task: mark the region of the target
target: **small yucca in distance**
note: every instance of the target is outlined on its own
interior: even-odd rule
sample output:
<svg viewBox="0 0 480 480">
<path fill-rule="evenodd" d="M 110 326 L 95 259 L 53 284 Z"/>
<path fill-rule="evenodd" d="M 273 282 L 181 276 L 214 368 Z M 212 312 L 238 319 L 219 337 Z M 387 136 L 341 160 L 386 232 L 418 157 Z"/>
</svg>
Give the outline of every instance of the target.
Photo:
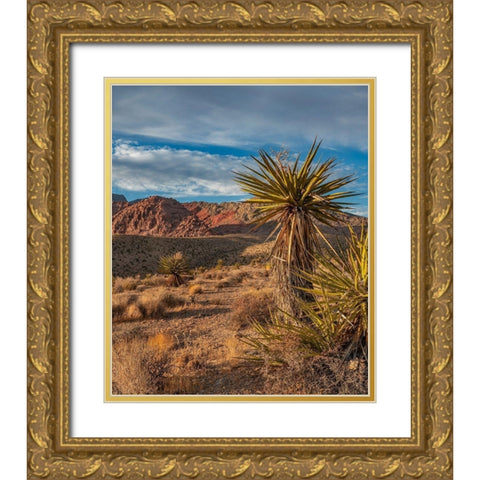
<svg viewBox="0 0 480 480">
<path fill-rule="evenodd" d="M 185 283 L 184 279 L 182 278 L 182 274 L 188 273 L 189 269 L 188 263 L 186 259 L 181 252 L 176 252 L 174 255 L 161 257 L 159 262 L 158 271 L 159 273 L 166 274 L 170 275 L 172 281 L 172 285 L 177 287 Z"/>
<path fill-rule="evenodd" d="M 255 229 L 271 221 L 278 222 L 271 235 L 276 237 L 272 251 L 272 268 L 278 287 L 277 298 L 280 308 L 294 314 L 296 297 L 306 297 L 299 288 L 308 286 L 308 282 L 303 278 L 298 276 L 296 272 L 301 271 L 312 272 L 313 255 L 320 250 L 322 243 L 326 238 L 316 224 L 331 225 L 338 217 L 338 213 L 349 206 L 344 200 L 355 195 L 352 191 L 341 190 L 355 179 L 351 175 L 332 179 L 336 158 L 330 158 L 324 161 L 315 161 L 321 143 L 315 140 L 302 164 L 299 156 L 292 162 L 287 154 L 280 152 L 273 157 L 264 150 L 259 150 L 259 158 L 252 156 L 256 164 L 254 168 L 244 166 L 248 171 L 244 173 L 234 172 L 236 180 L 244 192 L 253 196 L 245 201 L 256 204 L 255 221 Z"/>
</svg>

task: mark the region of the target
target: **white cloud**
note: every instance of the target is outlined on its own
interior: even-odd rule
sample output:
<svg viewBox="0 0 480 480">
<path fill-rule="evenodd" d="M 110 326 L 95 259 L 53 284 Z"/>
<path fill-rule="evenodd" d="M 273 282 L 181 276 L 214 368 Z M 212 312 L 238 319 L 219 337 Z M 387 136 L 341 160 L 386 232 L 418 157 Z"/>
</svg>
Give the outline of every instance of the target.
<svg viewBox="0 0 480 480">
<path fill-rule="evenodd" d="M 162 147 L 152 147 L 135 145 L 130 142 L 117 141 L 113 150 L 113 187 L 119 189 L 130 191 L 157 191 L 163 194 L 180 197 L 185 196 L 201 196 L 214 195 L 231 196 L 242 195 L 243 193 L 233 179 L 232 171 L 242 169 L 242 164 L 250 163 L 250 158 L 231 155 L 210 154 L 206 152 L 183 149 L 174 149 L 166 146 Z"/>
</svg>

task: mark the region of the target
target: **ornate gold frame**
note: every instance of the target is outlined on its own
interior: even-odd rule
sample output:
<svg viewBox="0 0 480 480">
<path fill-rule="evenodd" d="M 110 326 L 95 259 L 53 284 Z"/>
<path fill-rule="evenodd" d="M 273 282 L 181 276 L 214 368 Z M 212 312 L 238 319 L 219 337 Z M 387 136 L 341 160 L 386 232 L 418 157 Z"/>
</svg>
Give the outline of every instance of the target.
<svg viewBox="0 0 480 480">
<path fill-rule="evenodd" d="M 29 477 L 66 478 L 232 477 L 399 478 L 452 478 L 452 123 L 452 0 L 331 1 L 323 0 L 288 2 L 207 0 L 200 2 L 113 0 L 29 0 L 28 5 L 28 463 Z M 411 437 L 402 438 L 75 438 L 69 435 L 69 45 L 78 42 L 280 42 L 403 42 L 411 45 L 412 119 L 412 214 L 411 225 L 412 269 L 412 358 Z"/>
</svg>

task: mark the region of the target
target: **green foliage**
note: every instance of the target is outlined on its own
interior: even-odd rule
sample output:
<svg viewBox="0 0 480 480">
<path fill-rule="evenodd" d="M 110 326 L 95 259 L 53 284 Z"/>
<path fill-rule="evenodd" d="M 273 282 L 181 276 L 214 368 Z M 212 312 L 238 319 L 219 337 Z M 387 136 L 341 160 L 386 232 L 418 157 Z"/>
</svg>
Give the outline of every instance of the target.
<svg viewBox="0 0 480 480">
<path fill-rule="evenodd" d="M 252 157 L 256 164 L 256 169 L 245 166 L 247 173 L 235 173 L 235 179 L 244 191 L 253 196 L 247 202 L 257 204 L 255 216 L 255 229 L 271 221 L 278 222 L 271 236 L 276 235 L 272 253 L 272 265 L 279 286 L 278 299 L 286 301 L 281 307 L 290 312 L 294 312 L 292 308 L 295 298 L 300 292 L 297 287 L 309 286 L 304 279 L 295 274 L 299 271 L 312 272 L 312 255 L 321 249 L 321 239 L 327 240 L 314 222 L 329 226 L 337 219 L 338 213 L 347 207 L 346 198 L 354 196 L 353 192 L 340 190 L 354 180 L 351 176 L 332 178 L 335 161 L 334 157 L 314 163 L 321 143 L 315 140 L 312 145 L 302 165 L 298 155 L 294 162 L 289 159 L 288 153 L 280 152 L 274 158 L 263 150 L 259 150 L 259 158 Z M 306 294 L 300 294 L 304 299 Z"/>
<path fill-rule="evenodd" d="M 174 286 L 178 286 L 185 283 L 181 275 L 189 272 L 189 268 L 188 263 L 186 259 L 181 252 L 178 252 L 173 255 L 169 256 L 161 257 L 159 262 L 158 271 L 159 273 L 166 274 L 170 275 Z"/>
</svg>

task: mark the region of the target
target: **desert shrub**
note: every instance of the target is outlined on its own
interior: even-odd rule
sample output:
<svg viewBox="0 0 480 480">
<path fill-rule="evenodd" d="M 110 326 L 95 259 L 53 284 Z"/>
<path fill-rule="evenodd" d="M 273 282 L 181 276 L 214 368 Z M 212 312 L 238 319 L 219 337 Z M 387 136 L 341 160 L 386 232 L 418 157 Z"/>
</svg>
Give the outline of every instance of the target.
<svg viewBox="0 0 480 480">
<path fill-rule="evenodd" d="M 165 290 L 160 292 L 159 291 L 158 300 L 166 308 L 174 308 L 185 304 L 185 298 L 181 296 Z"/>
<path fill-rule="evenodd" d="M 175 345 L 175 341 L 174 337 L 166 333 L 158 333 L 148 339 L 147 343 L 149 347 L 157 351 L 157 356 L 162 356 L 164 353 Z"/>
<path fill-rule="evenodd" d="M 247 271 L 239 271 L 232 273 L 229 277 L 229 279 L 232 285 L 240 283 L 246 278 L 250 275 L 249 274 Z"/>
<path fill-rule="evenodd" d="M 164 286 L 167 284 L 167 280 L 165 277 L 158 275 L 147 274 L 147 276 L 142 280 L 143 285 L 150 287 L 159 286 Z"/>
<path fill-rule="evenodd" d="M 165 304 L 159 296 L 154 293 L 149 292 L 142 295 L 138 300 L 139 306 L 144 315 L 145 318 L 161 318 L 165 313 Z"/>
<path fill-rule="evenodd" d="M 365 360 L 355 360 L 345 361 L 340 352 L 333 352 L 327 355 L 305 355 L 299 346 L 297 338 L 291 338 L 292 344 L 286 339 L 278 346 L 284 350 L 278 356 L 282 359 L 280 364 L 274 365 L 270 362 L 265 362 L 263 371 L 265 380 L 264 388 L 270 394 L 325 395 L 360 395 L 368 393 L 368 366 Z"/>
<path fill-rule="evenodd" d="M 259 290 L 250 290 L 239 297 L 233 302 L 231 316 L 231 320 L 239 324 L 239 326 L 244 327 L 252 323 L 265 323 L 270 317 L 270 312 L 274 308 L 273 291 L 270 289 L 263 289 Z"/>
<path fill-rule="evenodd" d="M 231 283 L 229 278 L 227 278 L 221 280 L 215 284 L 215 288 L 220 289 L 227 288 L 225 287 L 231 286 Z"/>
<path fill-rule="evenodd" d="M 194 295 L 202 293 L 203 291 L 202 285 L 198 284 L 191 284 L 188 291 L 190 295 Z"/>
<path fill-rule="evenodd" d="M 244 345 L 240 340 L 232 336 L 227 338 L 224 343 L 225 351 L 225 360 L 229 362 L 234 366 L 236 366 L 243 355 Z"/>
<path fill-rule="evenodd" d="M 121 293 L 125 291 L 131 291 L 136 289 L 138 283 L 134 278 L 130 277 L 123 278 L 121 277 L 115 277 L 113 284 L 113 293 Z"/>
<path fill-rule="evenodd" d="M 224 266 L 224 261 L 222 259 L 218 259 L 215 267 L 216 269 L 221 270 Z"/>
<path fill-rule="evenodd" d="M 240 266 L 239 262 L 235 262 L 233 266 L 233 268 L 238 270 L 240 267 Z"/>
<path fill-rule="evenodd" d="M 130 300 L 128 296 L 124 295 L 112 295 L 112 321 L 122 321 L 127 306 Z"/>
<path fill-rule="evenodd" d="M 151 372 L 155 369 L 153 367 L 157 354 L 157 349 L 153 346 L 149 346 L 146 340 L 142 338 L 135 337 L 132 339 L 123 338 L 113 342 L 112 349 L 112 390 L 114 394 L 132 395 L 147 394 L 155 393 L 154 386 L 154 378 Z"/>
<path fill-rule="evenodd" d="M 235 273 L 228 277 L 229 284 L 231 285 L 235 285 L 241 282 L 243 278 L 243 276 L 237 273 Z"/>
<path fill-rule="evenodd" d="M 139 306 L 135 303 L 131 303 L 126 306 L 123 316 L 124 321 L 138 321 L 142 319 L 143 317 L 143 313 Z"/>
</svg>

